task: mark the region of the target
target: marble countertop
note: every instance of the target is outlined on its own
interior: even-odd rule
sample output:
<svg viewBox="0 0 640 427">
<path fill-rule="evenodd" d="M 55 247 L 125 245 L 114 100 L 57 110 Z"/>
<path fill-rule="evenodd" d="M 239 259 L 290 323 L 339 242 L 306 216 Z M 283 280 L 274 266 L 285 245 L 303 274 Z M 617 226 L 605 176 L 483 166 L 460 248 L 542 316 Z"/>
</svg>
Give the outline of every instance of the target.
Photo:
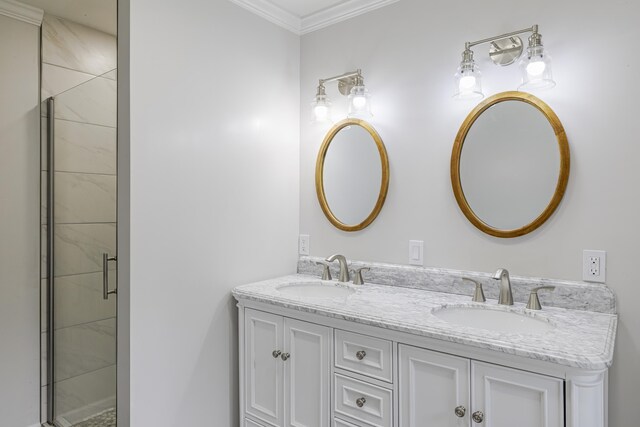
<svg viewBox="0 0 640 427">
<path fill-rule="evenodd" d="M 512 307 L 498 306 L 495 300 L 488 299 L 486 303 L 473 303 L 468 296 L 392 286 L 367 283 L 361 286 L 339 284 L 355 291 L 346 297 L 328 298 L 311 298 L 288 295 L 278 290 L 279 286 L 295 283 L 322 283 L 318 277 L 297 274 L 239 286 L 232 291 L 237 300 L 243 299 L 267 303 L 286 308 L 365 324 L 518 356 L 578 368 L 595 370 L 608 368 L 612 362 L 618 315 L 550 307 L 545 307 L 540 311 L 525 310 L 524 304 L 517 303 Z M 513 311 L 551 323 L 555 327 L 550 331 L 543 333 L 524 333 L 500 332 L 456 325 L 442 320 L 434 315 L 435 310 L 452 306 L 471 306 L 478 309 L 489 309 Z"/>
</svg>

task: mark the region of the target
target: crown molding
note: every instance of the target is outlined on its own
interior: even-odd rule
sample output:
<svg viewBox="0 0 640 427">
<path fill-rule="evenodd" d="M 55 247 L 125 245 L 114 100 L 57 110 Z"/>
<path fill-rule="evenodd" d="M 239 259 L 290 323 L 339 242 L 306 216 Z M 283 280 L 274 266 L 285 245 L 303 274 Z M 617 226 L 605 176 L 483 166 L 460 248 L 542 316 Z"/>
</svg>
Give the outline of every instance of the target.
<svg viewBox="0 0 640 427">
<path fill-rule="evenodd" d="M 0 15 L 4 15 L 36 26 L 41 26 L 44 13 L 44 10 L 13 0 L 0 0 Z"/>
<path fill-rule="evenodd" d="M 394 3 L 400 0 L 378 0 L 374 1 L 368 0 L 352 0 L 317 12 L 305 17 L 301 21 L 301 34 L 306 34 L 331 25 Z"/>
<path fill-rule="evenodd" d="M 299 35 L 301 34 L 301 22 L 300 18 L 266 0 L 230 0 L 230 1 L 247 10 L 271 22 Z"/>
<path fill-rule="evenodd" d="M 302 35 L 331 25 L 354 17 L 399 1 L 400 0 L 352 0 L 336 5 L 301 18 L 275 5 L 268 0 L 229 0 L 243 8 L 264 18 L 275 24 L 280 26 L 298 35 Z"/>
</svg>

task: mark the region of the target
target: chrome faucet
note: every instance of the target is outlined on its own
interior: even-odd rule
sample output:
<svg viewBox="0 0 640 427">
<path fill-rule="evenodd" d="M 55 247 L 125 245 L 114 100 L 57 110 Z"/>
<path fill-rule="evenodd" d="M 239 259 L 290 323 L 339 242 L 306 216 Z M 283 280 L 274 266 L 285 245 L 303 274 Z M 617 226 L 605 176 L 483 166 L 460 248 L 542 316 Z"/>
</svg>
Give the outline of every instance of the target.
<svg viewBox="0 0 640 427">
<path fill-rule="evenodd" d="M 338 260 L 340 266 L 339 281 L 342 282 L 349 282 L 350 278 L 349 273 L 347 262 L 345 256 L 339 254 L 335 254 L 325 259 L 326 262 L 332 262 Z"/>
<path fill-rule="evenodd" d="M 499 295 L 498 304 L 505 305 L 513 305 L 513 298 L 509 275 L 509 272 L 503 268 L 499 268 L 496 272 L 493 278 L 500 281 L 500 290 Z"/>
</svg>

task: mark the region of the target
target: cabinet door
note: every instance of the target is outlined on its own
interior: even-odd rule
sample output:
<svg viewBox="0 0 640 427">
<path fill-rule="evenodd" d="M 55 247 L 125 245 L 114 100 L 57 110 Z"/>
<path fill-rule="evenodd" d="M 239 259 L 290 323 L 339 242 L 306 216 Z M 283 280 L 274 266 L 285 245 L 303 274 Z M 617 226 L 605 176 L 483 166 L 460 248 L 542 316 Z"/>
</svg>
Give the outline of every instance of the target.
<svg viewBox="0 0 640 427">
<path fill-rule="evenodd" d="M 330 421 L 330 354 L 331 328 L 286 318 L 284 322 L 285 338 L 285 350 L 291 356 L 284 362 L 285 394 L 286 409 L 285 420 L 285 426 L 306 427 L 329 427 Z"/>
<path fill-rule="evenodd" d="M 470 426 L 469 384 L 470 372 L 470 360 L 401 344 L 399 348 L 399 421 L 401 427 L 455 427 Z M 461 417 L 456 414 L 456 407 L 461 407 L 459 415 L 463 412 Z"/>
<path fill-rule="evenodd" d="M 472 362 L 472 391 L 473 411 L 480 411 L 484 413 L 484 421 L 472 425 L 491 427 L 564 427 L 564 404 L 563 381 L 559 379 L 479 362 Z"/>
<path fill-rule="evenodd" d="M 272 353 L 279 351 L 284 352 L 283 325 L 283 317 L 246 308 L 245 315 L 245 411 L 257 419 L 278 426 L 283 426 L 284 420 L 283 379 L 283 362 L 278 353 Z"/>
</svg>

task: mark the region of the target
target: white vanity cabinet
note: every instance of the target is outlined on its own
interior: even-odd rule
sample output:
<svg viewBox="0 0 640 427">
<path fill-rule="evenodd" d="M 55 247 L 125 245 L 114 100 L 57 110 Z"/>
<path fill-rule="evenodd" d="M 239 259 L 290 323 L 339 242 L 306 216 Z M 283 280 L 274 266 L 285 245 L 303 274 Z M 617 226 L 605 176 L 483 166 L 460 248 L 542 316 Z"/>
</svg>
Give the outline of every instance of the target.
<svg viewBox="0 0 640 427">
<path fill-rule="evenodd" d="M 542 313 L 558 324 L 552 334 L 532 336 L 531 343 L 518 334 L 485 336 L 478 335 L 470 328 L 468 345 L 459 329 L 440 326 L 432 315 L 420 311 L 425 302 L 412 306 L 406 302 L 422 298 L 417 292 L 394 288 L 391 293 L 372 284 L 345 302 L 331 299 L 312 304 L 281 296 L 277 287 L 300 280 L 296 277 L 237 287 L 233 294 L 238 299 L 239 341 L 240 427 L 607 427 L 607 373 L 615 332 L 615 316 L 584 312 L 549 310 Z M 457 296 L 427 295 L 423 298 L 438 298 L 437 304 Z M 563 348 L 558 337 L 571 342 Z"/>
<path fill-rule="evenodd" d="M 307 427 L 329 427 L 330 371 L 332 331 L 330 328 L 252 309 L 244 309 L 244 358 L 241 376 L 244 380 L 243 388 L 244 414 L 248 417 L 244 418 L 244 426 Z"/>
<path fill-rule="evenodd" d="M 559 379 L 508 368 L 401 344 L 399 348 L 399 423 L 401 427 L 413 427 L 424 426 L 427 419 L 431 425 L 442 427 L 479 426 L 502 427 L 564 427 L 564 382 Z"/>
</svg>

